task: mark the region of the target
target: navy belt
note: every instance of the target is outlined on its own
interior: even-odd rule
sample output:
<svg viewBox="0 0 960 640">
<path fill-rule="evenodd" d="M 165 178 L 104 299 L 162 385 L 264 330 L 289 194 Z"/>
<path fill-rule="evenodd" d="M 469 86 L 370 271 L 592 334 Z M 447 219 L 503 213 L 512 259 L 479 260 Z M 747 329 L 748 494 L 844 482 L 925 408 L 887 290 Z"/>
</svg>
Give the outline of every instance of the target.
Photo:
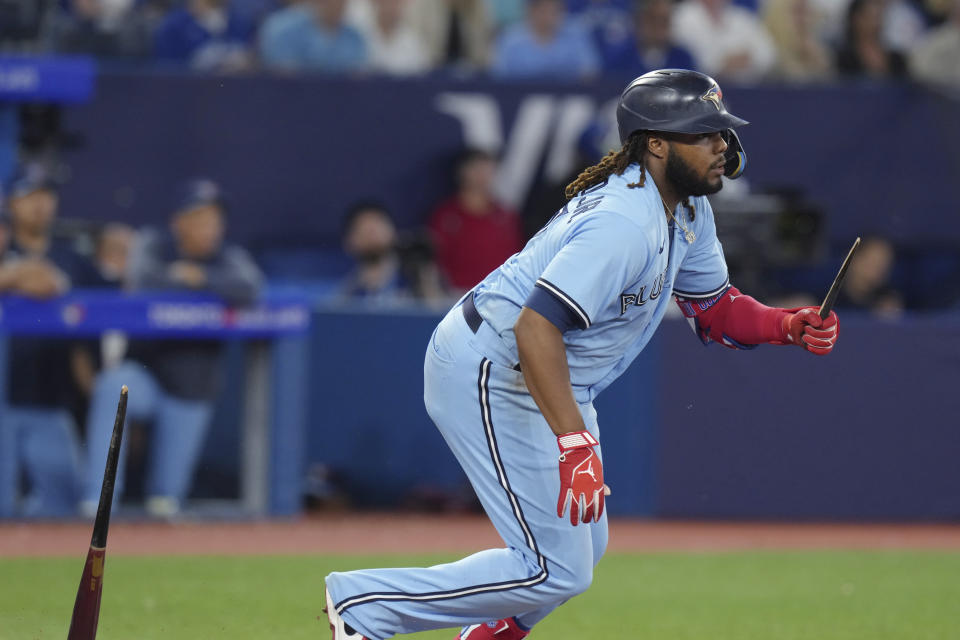
<svg viewBox="0 0 960 640">
<path fill-rule="evenodd" d="M 479 313 L 475 305 L 474 298 L 474 292 L 470 292 L 465 299 L 461 307 L 464 318 L 472 333 L 476 334 L 480 327 L 484 321 L 482 317 Z M 519 363 L 512 368 L 517 371 L 522 371 Z"/>
</svg>

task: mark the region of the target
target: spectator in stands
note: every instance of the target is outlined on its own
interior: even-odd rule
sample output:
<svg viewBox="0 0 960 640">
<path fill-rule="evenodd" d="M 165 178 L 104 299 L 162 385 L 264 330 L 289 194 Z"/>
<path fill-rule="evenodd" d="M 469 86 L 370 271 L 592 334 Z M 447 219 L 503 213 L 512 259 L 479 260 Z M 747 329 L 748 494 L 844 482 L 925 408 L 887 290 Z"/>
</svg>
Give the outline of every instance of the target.
<svg viewBox="0 0 960 640">
<path fill-rule="evenodd" d="M 495 75 L 502 77 L 533 77 L 580 78 L 596 74 L 599 69 L 599 57 L 589 35 L 581 25 L 570 19 L 562 0 L 527 0 L 527 21 L 508 28 L 497 41 L 492 70 Z"/>
<path fill-rule="evenodd" d="M 356 266 L 343 282 L 339 297 L 378 303 L 395 303 L 410 299 L 413 295 L 411 285 L 402 272 L 395 224 L 385 206 L 373 201 L 360 201 L 351 206 L 345 216 L 343 224 L 343 243 L 345 252 L 356 261 Z"/>
<path fill-rule="evenodd" d="M 100 373 L 95 383 L 87 421 L 88 433 L 85 482 L 81 512 L 89 516 L 95 513 L 119 389 L 125 384 L 131 389 L 127 413 L 129 419 L 151 421 L 151 437 L 145 490 L 147 513 L 157 517 L 175 517 L 189 493 L 193 473 L 202 447 L 221 382 L 221 342 L 197 340 L 132 341 L 125 361 Z M 172 216 L 169 232 L 141 231 L 127 270 L 128 287 L 135 291 L 169 291 L 208 293 L 235 307 L 254 303 L 263 278 L 247 252 L 239 246 L 224 243 L 226 208 L 220 187 L 207 179 L 189 182 Z M 122 456 L 117 478 L 117 497 L 122 496 L 124 466 Z"/>
<path fill-rule="evenodd" d="M 95 269 L 90 260 L 75 250 L 71 239 L 54 237 L 53 230 L 60 203 L 57 184 L 43 168 L 30 166 L 21 168 L 12 182 L 7 198 L 7 214 L 10 220 L 10 236 L 5 257 L 10 259 L 10 274 L 23 273 L 22 277 L 13 278 L 15 291 L 28 297 L 47 298 L 65 293 L 71 286 L 88 287 L 97 284 Z"/>
<path fill-rule="evenodd" d="M 619 48 L 606 47 L 603 68 L 606 73 L 616 73 L 635 77 L 656 69 L 669 68 L 694 69 L 695 63 L 689 51 L 673 42 L 671 27 L 673 12 L 673 0 L 638 0 L 632 21 L 633 31 Z"/>
<path fill-rule="evenodd" d="M 290 0 L 228 0 L 232 9 L 244 19 L 249 21 L 259 26 L 270 13 L 290 4 Z"/>
<path fill-rule="evenodd" d="M 367 45 L 359 30 L 345 22 L 344 15 L 346 0 L 305 0 L 278 11 L 267 18 L 261 28 L 259 48 L 262 65 L 276 70 L 293 71 L 350 72 L 362 70 L 368 61 Z"/>
<path fill-rule="evenodd" d="M 0 516 L 20 515 L 49 517 L 71 515 L 75 509 L 79 476 L 79 448 L 76 426 L 68 410 L 75 394 L 75 381 L 72 376 L 73 344 L 68 340 L 17 336 L 9 341 L 7 403 L 0 416 Z M 0 291 L 42 300 L 63 295 L 74 284 L 82 287 L 92 272 L 90 265 L 66 243 L 55 240 L 52 231 L 59 202 L 55 184 L 43 173 L 27 169 L 15 180 L 10 189 L 7 204 L 10 221 L 10 239 L 0 267 Z M 19 510 L 17 504 L 21 464 L 29 485 L 29 490 Z"/>
<path fill-rule="evenodd" d="M 634 28 L 631 13 L 631 0 L 567 0 L 566 5 L 572 17 L 580 23 L 588 32 L 600 57 L 605 61 L 625 49 L 632 39 Z M 602 71 L 610 71 L 605 64 Z"/>
<path fill-rule="evenodd" d="M 755 82 L 765 77 L 772 69 L 776 61 L 776 50 L 768 33 L 756 15 L 745 8 L 731 4 L 730 0 L 683 0 L 676 9 L 673 22 L 674 39 L 692 53 L 700 70 L 710 75 L 729 78 L 744 82 Z"/>
<path fill-rule="evenodd" d="M 74 363 L 74 369 L 78 384 L 83 394 L 73 408 L 74 414 L 80 424 L 85 426 L 91 397 L 98 372 L 105 366 L 109 368 L 120 363 L 126 353 L 128 344 L 127 335 L 119 331 L 107 331 L 98 338 L 89 342 L 85 351 L 80 351 Z M 97 287 L 119 290 L 126 286 L 126 275 L 131 254 L 136 243 L 136 231 L 128 225 L 121 223 L 109 223 L 97 232 L 93 257 L 99 281 Z"/>
<path fill-rule="evenodd" d="M 118 289 L 122 286 L 127 269 L 130 253 L 135 241 L 136 233 L 134 229 L 128 225 L 121 223 L 109 223 L 102 228 L 97 235 L 94 256 L 94 263 L 104 286 Z"/>
<path fill-rule="evenodd" d="M 427 50 L 431 68 L 450 68 L 461 71 L 471 71 L 485 68 L 489 65 L 492 25 L 486 0 L 416 0 L 411 7 L 412 22 Z"/>
<path fill-rule="evenodd" d="M 431 215 L 429 225 L 436 248 L 438 266 L 451 286 L 462 292 L 470 289 L 522 247 L 521 222 L 517 213 L 499 203 L 493 193 L 497 167 L 495 158 L 489 153 L 476 149 L 469 149 L 463 153 L 456 167 L 456 193 L 438 205 Z"/>
<path fill-rule="evenodd" d="M 516 0 L 485 0 L 485 4 L 489 13 L 493 33 L 498 33 L 507 27 L 523 20 L 524 14 L 524 8 L 523 3 Z"/>
<path fill-rule="evenodd" d="M 409 0 L 377 0 L 373 5 L 373 15 L 371 20 L 362 27 L 369 49 L 369 67 L 371 71 L 400 76 L 418 74 L 427 71 L 430 65 L 426 48 L 409 20 L 407 11 Z"/>
<path fill-rule="evenodd" d="M 117 364 L 122 358 L 127 346 L 126 335 L 117 331 L 107 331 L 103 335 L 75 342 L 71 354 L 71 368 L 76 385 L 76 390 L 69 408 L 82 433 L 86 427 L 86 418 L 97 375 L 105 363 L 111 366 Z M 95 234 L 92 266 L 95 272 L 87 287 L 119 291 L 125 284 L 124 280 L 129 257 L 135 238 L 135 232 L 132 227 L 121 223 L 109 223 Z"/>
<path fill-rule="evenodd" d="M 63 53 L 83 53 L 105 58 L 143 58 L 148 56 L 152 49 L 152 34 L 161 16 L 152 5 L 131 0 L 68 0 L 64 5 L 54 8 L 44 22 L 43 33 L 44 44 L 48 50 Z"/>
<path fill-rule="evenodd" d="M 902 294 L 891 285 L 891 277 L 895 261 L 895 251 L 891 243 L 884 238 L 875 235 L 864 238 L 856 257 L 851 263 L 843 286 L 836 300 L 836 307 L 869 311 L 874 314 L 887 317 L 896 316 L 902 313 L 904 306 Z"/>
<path fill-rule="evenodd" d="M 910 68 L 913 75 L 929 84 L 960 87 L 960 50 L 960 0 L 953 0 L 953 7 L 948 21 L 931 31 L 910 54 Z"/>
<path fill-rule="evenodd" d="M 251 48 L 256 25 L 230 8 L 227 0 L 188 0 L 185 6 L 171 10 L 158 27 L 154 39 L 154 56 L 160 61 L 188 65 L 195 69 L 207 71 L 235 71 L 250 68 L 252 59 Z"/>
<path fill-rule="evenodd" d="M 69 277 L 48 254 L 53 244 L 51 229 L 56 215 L 57 201 L 56 189 L 53 183 L 27 177 L 15 181 L 8 198 L 7 205 L 10 218 L 9 233 L 4 219 L 4 245 L 0 290 L 32 298 L 43 299 L 59 296 L 70 289 Z M 72 257 L 57 244 L 57 259 L 73 261 Z"/>
<path fill-rule="evenodd" d="M 847 11 L 845 27 L 845 39 L 837 53 L 836 60 L 837 69 L 841 74 L 849 76 L 866 76 L 876 78 L 904 77 L 907 72 L 906 60 L 903 55 L 887 47 L 882 41 L 881 32 L 884 6 L 882 0 L 852 0 Z"/>
<path fill-rule="evenodd" d="M 884 0 L 881 35 L 884 45 L 890 49 L 905 54 L 919 43 L 927 29 L 926 18 L 921 8 L 922 0 Z"/>
<path fill-rule="evenodd" d="M 767 0 L 764 10 L 764 20 L 777 48 L 777 63 L 773 72 L 778 78 L 793 82 L 803 82 L 827 79 L 833 75 L 833 60 L 829 49 L 820 39 L 818 33 L 818 17 L 812 0 Z"/>
</svg>

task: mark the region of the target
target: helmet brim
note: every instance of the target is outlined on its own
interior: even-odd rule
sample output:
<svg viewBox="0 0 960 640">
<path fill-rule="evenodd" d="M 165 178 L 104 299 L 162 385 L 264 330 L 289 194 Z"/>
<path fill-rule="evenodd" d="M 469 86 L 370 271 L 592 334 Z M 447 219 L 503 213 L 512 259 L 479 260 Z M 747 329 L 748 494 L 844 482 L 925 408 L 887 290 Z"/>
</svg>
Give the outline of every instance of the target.
<svg viewBox="0 0 960 640">
<path fill-rule="evenodd" d="M 683 133 L 696 134 L 717 132 L 749 124 L 749 122 L 725 111 L 711 114 L 705 116 L 700 115 L 683 120 L 664 121 L 661 126 L 654 122 L 650 122 L 649 130 L 673 133 Z"/>
<path fill-rule="evenodd" d="M 710 133 L 738 127 L 749 124 L 749 122 L 736 116 L 727 112 L 719 112 L 708 117 L 697 120 L 690 125 L 695 129 L 688 132 L 692 133 Z"/>
</svg>

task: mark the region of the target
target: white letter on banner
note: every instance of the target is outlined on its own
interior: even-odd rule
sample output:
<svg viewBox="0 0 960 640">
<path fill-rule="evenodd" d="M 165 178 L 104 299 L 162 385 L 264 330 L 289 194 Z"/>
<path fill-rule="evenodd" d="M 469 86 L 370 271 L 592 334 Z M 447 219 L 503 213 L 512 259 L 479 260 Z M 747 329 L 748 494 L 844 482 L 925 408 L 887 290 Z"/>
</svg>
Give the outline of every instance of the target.
<svg viewBox="0 0 960 640">
<path fill-rule="evenodd" d="M 563 99 L 560 105 L 556 134 L 547 154 L 544 175 L 549 182 L 557 183 L 568 177 L 577 167 L 579 156 L 577 149 L 579 138 L 590 123 L 594 115 L 595 109 L 594 102 L 590 97 L 581 95 L 573 95 Z"/>
<path fill-rule="evenodd" d="M 492 152 L 499 152 L 503 144 L 503 136 L 499 105 L 491 95 L 476 93 L 441 93 L 436 98 L 436 106 L 439 111 L 456 119 L 460 122 L 463 132 L 464 141 L 467 146 L 479 148 Z"/>
<path fill-rule="evenodd" d="M 560 182 L 574 170 L 578 161 L 577 144 L 580 136 L 596 113 L 593 97 L 581 94 L 569 95 L 561 98 L 542 94 L 527 95 L 519 104 L 514 122 L 509 127 L 505 146 L 500 104 L 493 95 L 477 93 L 440 93 L 434 102 L 439 111 L 457 119 L 461 124 L 465 144 L 495 152 L 503 150 L 496 185 L 497 195 L 504 203 L 516 208 L 522 205 L 535 181 L 544 153 L 549 145 L 543 175 L 550 182 Z M 609 104 L 616 105 L 616 99 Z"/>
<path fill-rule="evenodd" d="M 515 208 L 522 204 L 534 180 L 538 166 L 553 126 L 553 117 L 557 99 L 546 95 L 530 95 L 521 102 L 499 169 L 497 186 L 498 196 L 507 204 Z"/>
</svg>

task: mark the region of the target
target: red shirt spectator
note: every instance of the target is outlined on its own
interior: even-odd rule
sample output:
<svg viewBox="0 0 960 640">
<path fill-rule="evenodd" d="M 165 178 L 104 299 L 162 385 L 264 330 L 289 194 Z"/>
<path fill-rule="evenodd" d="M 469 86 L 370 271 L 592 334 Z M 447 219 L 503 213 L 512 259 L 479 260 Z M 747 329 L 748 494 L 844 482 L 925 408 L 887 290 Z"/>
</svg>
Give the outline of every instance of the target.
<svg viewBox="0 0 960 640">
<path fill-rule="evenodd" d="M 497 202 L 493 193 L 496 165 L 495 159 L 487 152 L 476 150 L 466 151 L 458 164 L 457 176 L 458 190 L 454 196 L 439 204 L 432 214 L 429 224 L 436 247 L 437 265 L 452 287 L 465 290 L 474 286 L 522 247 L 519 215 Z"/>
</svg>

